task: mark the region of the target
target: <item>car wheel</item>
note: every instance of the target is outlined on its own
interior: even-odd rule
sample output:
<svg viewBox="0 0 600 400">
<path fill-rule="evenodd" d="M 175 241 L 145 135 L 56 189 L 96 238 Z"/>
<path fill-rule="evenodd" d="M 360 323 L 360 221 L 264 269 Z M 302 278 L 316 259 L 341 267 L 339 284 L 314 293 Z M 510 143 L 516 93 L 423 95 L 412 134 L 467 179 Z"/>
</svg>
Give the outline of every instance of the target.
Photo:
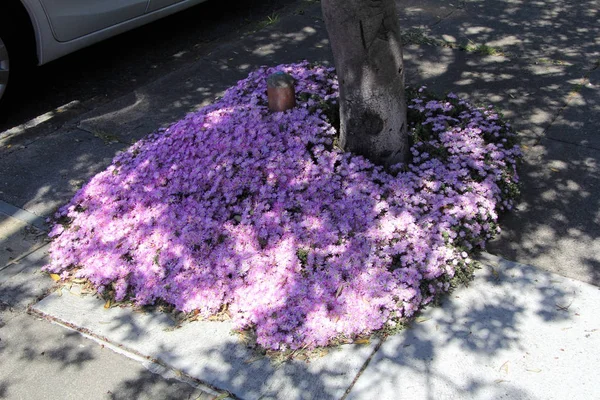
<svg viewBox="0 0 600 400">
<path fill-rule="evenodd" d="M 6 45 L 4 41 L 2 36 L 0 36 L 0 104 L 4 97 L 9 83 L 10 71 L 10 63 L 9 50 Z"/>
<path fill-rule="evenodd" d="M 7 103 L 11 102 L 10 98 L 14 97 L 18 90 L 16 89 L 28 74 L 27 69 L 31 66 L 35 65 L 31 43 L 35 43 L 31 37 L 31 33 L 26 29 L 27 25 L 22 13 L 16 12 L 10 8 L 4 9 L 0 8 L 0 114 L 7 112 L 9 108 Z"/>
</svg>

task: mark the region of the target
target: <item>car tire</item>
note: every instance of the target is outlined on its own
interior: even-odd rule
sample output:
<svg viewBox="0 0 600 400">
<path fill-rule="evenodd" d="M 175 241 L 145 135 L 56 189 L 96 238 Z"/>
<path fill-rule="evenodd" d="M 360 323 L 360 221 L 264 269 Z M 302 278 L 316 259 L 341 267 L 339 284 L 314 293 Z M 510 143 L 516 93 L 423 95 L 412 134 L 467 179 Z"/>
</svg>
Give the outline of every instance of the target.
<svg viewBox="0 0 600 400">
<path fill-rule="evenodd" d="M 12 78 L 11 69 L 11 61 L 12 45 L 6 44 L 11 42 L 9 40 L 9 35 L 5 34 L 3 29 L 0 26 L 0 106 L 4 101 L 11 85 Z"/>
<path fill-rule="evenodd" d="M 14 13 L 10 7 L 6 10 L 0 10 L 0 115 L 7 113 L 9 99 L 16 97 L 17 90 L 28 73 L 28 69 L 34 65 L 30 43 L 30 37 L 24 28 L 22 13 Z"/>
</svg>

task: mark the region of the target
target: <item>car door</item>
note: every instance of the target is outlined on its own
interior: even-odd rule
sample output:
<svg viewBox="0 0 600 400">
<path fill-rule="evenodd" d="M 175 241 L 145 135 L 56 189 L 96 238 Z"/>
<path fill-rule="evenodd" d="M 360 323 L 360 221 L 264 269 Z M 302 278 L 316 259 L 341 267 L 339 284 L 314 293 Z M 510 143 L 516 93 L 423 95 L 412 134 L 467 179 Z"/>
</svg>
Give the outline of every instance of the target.
<svg viewBox="0 0 600 400">
<path fill-rule="evenodd" d="M 146 12 L 149 0 L 40 0 L 49 19 L 56 40 L 62 42 L 66 42 L 109 27 L 142 15 Z"/>
<path fill-rule="evenodd" d="M 155 11 L 173 4 L 181 2 L 186 0 L 150 0 L 149 8 L 149 12 Z"/>
</svg>

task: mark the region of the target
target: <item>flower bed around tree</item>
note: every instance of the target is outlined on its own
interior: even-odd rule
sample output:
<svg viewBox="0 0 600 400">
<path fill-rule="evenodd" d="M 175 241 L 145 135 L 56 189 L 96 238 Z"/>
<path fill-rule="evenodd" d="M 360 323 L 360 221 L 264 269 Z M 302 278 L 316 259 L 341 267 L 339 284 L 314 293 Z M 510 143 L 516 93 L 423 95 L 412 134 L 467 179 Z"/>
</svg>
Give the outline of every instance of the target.
<svg viewBox="0 0 600 400">
<path fill-rule="evenodd" d="M 449 288 L 455 278 L 469 273 L 472 262 L 468 255 L 498 232 L 497 212 L 511 207 L 517 185 L 516 164 L 520 155 L 514 136 L 492 108 L 476 108 L 450 94 L 438 101 L 417 90 L 408 97 L 412 161 L 406 170 L 386 171 L 363 158 L 337 149 L 334 123 L 338 86 L 333 69 L 304 63 L 258 69 L 226 92 L 221 100 L 140 141 L 116 157 L 110 166 L 84 186 L 66 206 L 59 210 L 52 235 L 51 262 L 45 269 L 64 278 L 85 278 L 102 294 L 141 305 L 165 302 L 179 310 L 205 317 L 226 312 L 240 329 L 253 329 L 258 343 L 266 349 L 279 350 L 323 346 L 396 326 Z M 265 92 L 267 75 L 282 70 L 296 78 L 297 108 L 283 113 L 269 113 Z"/>
</svg>

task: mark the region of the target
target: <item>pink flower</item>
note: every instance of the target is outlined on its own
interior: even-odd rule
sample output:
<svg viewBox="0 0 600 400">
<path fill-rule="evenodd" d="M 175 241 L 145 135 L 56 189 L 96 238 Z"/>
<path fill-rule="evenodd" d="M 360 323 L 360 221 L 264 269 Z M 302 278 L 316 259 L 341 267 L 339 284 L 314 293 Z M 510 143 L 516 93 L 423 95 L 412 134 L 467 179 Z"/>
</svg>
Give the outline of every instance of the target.
<svg viewBox="0 0 600 400">
<path fill-rule="evenodd" d="M 409 103 L 415 126 L 411 151 L 414 156 L 408 172 L 390 174 L 365 159 L 332 147 L 335 131 L 328 119 L 338 95 L 337 79 L 331 69 L 305 63 L 260 68 L 228 90 L 220 100 L 147 137 L 115 157 L 108 169 L 92 178 L 56 216 L 59 222 L 52 229 L 51 261 L 45 270 L 89 279 L 96 287 L 112 292 L 117 300 L 129 298 L 141 305 L 163 300 L 186 312 L 197 310 L 205 318 L 227 308 L 238 328 L 254 328 L 260 345 L 273 349 L 325 346 L 338 336 L 355 337 L 401 321 L 446 290 L 456 271 L 472 261 L 465 250 L 484 243 L 497 232 L 497 212 L 510 207 L 518 178 L 514 169 L 521 152 L 512 144 L 514 136 L 492 111 L 477 109 L 451 95 L 445 100 L 430 99 L 421 90 Z M 266 77 L 274 71 L 286 71 L 297 80 L 298 107 L 283 113 L 269 113 L 265 93 Z"/>
</svg>

